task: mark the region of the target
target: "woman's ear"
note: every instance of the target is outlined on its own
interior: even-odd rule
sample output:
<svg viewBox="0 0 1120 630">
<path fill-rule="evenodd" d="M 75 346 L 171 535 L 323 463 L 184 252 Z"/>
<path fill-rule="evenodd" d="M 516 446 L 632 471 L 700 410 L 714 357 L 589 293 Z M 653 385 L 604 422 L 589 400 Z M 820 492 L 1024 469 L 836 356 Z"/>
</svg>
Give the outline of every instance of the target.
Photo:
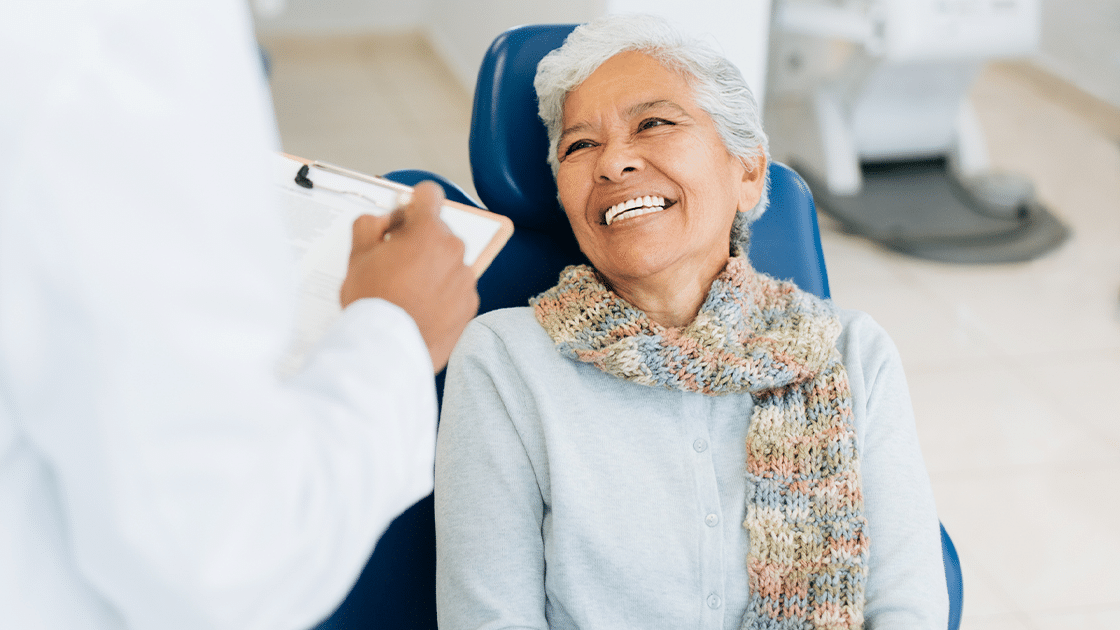
<svg viewBox="0 0 1120 630">
<path fill-rule="evenodd" d="M 740 188 L 738 212 L 748 212 L 756 206 L 761 198 L 766 179 L 767 167 L 767 159 L 760 146 L 758 155 L 751 158 L 739 158 L 744 168 Z"/>
</svg>

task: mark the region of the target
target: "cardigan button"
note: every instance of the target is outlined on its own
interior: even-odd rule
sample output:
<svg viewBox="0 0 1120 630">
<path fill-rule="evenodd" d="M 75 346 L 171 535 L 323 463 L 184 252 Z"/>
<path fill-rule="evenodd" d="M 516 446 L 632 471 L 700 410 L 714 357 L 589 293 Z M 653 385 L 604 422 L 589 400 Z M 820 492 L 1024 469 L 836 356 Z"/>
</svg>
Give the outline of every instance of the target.
<svg viewBox="0 0 1120 630">
<path fill-rule="evenodd" d="M 707 515 L 705 519 L 705 523 L 710 527 L 714 527 L 718 524 L 719 520 L 718 516 L 713 513 Z"/>
<path fill-rule="evenodd" d="M 718 609 L 721 604 L 721 598 L 717 594 L 713 593 L 708 596 L 707 601 L 707 605 L 712 609 Z"/>
<path fill-rule="evenodd" d="M 707 448 L 707 442 L 703 439 L 698 439 L 694 442 L 693 447 L 696 452 L 700 453 L 704 452 Z"/>
</svg>

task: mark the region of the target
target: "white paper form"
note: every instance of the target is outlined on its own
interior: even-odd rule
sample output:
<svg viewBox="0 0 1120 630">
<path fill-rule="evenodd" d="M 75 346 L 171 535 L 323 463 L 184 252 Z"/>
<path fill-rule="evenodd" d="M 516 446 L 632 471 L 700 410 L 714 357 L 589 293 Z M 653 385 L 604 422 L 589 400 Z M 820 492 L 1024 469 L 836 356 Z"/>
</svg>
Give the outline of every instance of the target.
<svg viewBox="0 0 1120 630">
<path fill-rule="evenodd" d="M 336 167 L 313 163 L 308 176 L 314 184 L 310 189 L 296 184 L 296 175 L 305 164 L 283 155 L 276 155 L 276 181 L 283 193 L 283 212 L 297 263 L 295 281 L 299 289 L 296 329 L 289 354 L 282 361 L 278 371 L 285 376 L 294 373 L 314 346 L 341 312 L 339 293 L 347 271 L 352 239 L 352 224 L 362 213 L 383 216 L 395 210 L 405 188 L 389 183 L 388 187 L 367 176 Z M 444 205 L 440 217 L 465 244 L 464 261 L 479 276 L 512 232 L 512 226 L 506 218 L 490 214 L 477 214 L 457 205 Z"/>
</svg>

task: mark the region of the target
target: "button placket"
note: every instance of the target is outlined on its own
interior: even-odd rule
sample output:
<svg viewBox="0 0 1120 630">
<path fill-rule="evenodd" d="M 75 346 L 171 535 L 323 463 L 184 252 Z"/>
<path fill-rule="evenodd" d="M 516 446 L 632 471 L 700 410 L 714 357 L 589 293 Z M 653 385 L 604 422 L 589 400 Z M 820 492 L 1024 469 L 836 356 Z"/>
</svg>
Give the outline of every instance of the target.
<svg viewBox="0 0 1120 630">
<path fill-rule="evenodd" d="M 710 427 L 712 408 L 711 401 L 702 395 L 688 394 L 684 397 L 682 410 L 690 420 L 682 426 L 688 427 L 691 437 L 689 458 L 696 476 L 698 519 L 704 523 L 698 532 L 700 547 L 698 593 L 708 611 L 703 625 L 705 629 L 721 628 L 723 624 L 723 601 L 720 594 L 725 585 L 723 578 L 724 550 L 724 539 L 722 531 L 722 517 L 718 478 L 713 457 L 715 453 L 711 442 Z"/>
</svg>

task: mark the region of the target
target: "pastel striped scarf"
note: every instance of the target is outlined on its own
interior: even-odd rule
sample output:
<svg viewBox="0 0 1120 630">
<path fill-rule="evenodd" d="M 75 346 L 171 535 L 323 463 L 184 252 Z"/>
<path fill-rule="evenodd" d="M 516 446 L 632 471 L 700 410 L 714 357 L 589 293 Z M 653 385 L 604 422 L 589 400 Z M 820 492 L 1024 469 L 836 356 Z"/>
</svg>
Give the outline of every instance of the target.
<svg viewBox="0 0 1120 630">
<path fill-rule="evenodd" d="M 562 272 L 558 285 L 531 300 L 537 318 L 564 356 L 591 364 L 612 375 L 644 385 L 715 395 L 749 393 L 754 403 L 747 436 L 745 527 L 751 544 L 746 563 L 750 593 L 742 629 L 847 629 L 862 628 L 868 545 L 848 378 L 835 343 L 842 329 L 833 306 L 787 283 L 755 272 L 744 257 L 734 256 L 715 281 L 695 320 L 684 328 L 663 328 L 605 286 L 595 270 L 585 265 L 568 267 Z"/>
</svg>

